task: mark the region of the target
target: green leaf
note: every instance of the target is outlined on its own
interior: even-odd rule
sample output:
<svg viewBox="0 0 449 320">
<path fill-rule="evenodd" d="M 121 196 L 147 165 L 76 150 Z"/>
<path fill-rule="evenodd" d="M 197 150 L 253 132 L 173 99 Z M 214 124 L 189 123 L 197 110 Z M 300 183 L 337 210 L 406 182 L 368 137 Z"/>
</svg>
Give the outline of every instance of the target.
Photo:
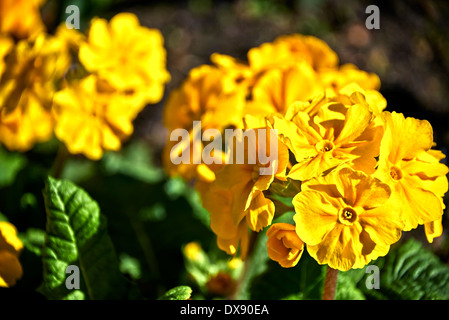
<svg viewBox="0 0 449 320">
<path fill-rule="evenodd" d="M 0 221 L 4 221 L 8 222 L 9 221 L 5 215 L 0 212 Z"/>
<path fill-rule="evenodd" d="M 427 300 L 433 299 L 440 300 L 449 300 L 449 268 L 443 263 L 430 251 L 423 247 L 421 243 L 414 239 L 410 239 L 403 243 L 396 244 L 392 250 L 384 257 L 378 259 L 369 264 L 379 267 L 379 289 L 368 288 L 366 283 L 373 280 L 374 272 L 366 272 L 366 268 L 350 270 L 346 272 L 339 272 L 336 296 L 336 299 L 353 299 L 398 300 L 416 300 L 420 299 Z"/>
<path fill-rule="evenodd" d="M 82 158 L 68 158 L 65 163 L 61 176 L 63 178 L 78 184 L 85 181 L 94 175 L 96 170 L 96 163 Z"/>
<path fill-rule="evenodd" d="M 186 286 L 180 286 L 173 288 L 168 291 L 162 296 L 157 300 L 186 300 L 190 298 L 192 293 L 192 289 L 190 287 Z"/>
<path fill-rule="evenodd" d="M 39 290 L 49 299 L 115 299 L 126 298 L 127 290 L 127 281 L 119 271 L 118 262 L 113 245 L 107 233 L 106 221 L 100 210 L 98 205 L 86 192 L 69 181 L 53 179 L 49 177 L 45 185 L 44 195 L 47 217 L 46 236 L 42 255 L 43 265 L 43 282 Z M 70 265 L 75 265 L 79 267 L 81 278 L 81 290 L 70 290 L 65 287 L 66 276 L 66 268 Z"/>
<path fill-rule="evenodd" d="M 14 180 L 16 175 L 26 164 L 26 158 L 22 154 L 15 152 L 9 152 L 0 145 L 0 187 L 6 186 L 11 184 Z"/>
<path fill-rule="evenodd" d="M 417 240 L 411 239 L 390 252 L 386 257 L 380 272 L 380 287 L 373 297 L 376 298 L 382 297 L 383 298 L 413 300 L 422 299 L 427 300 L 431 299 L 444 300 L 449 300 L 449 267 L 441 262 L 432 252 L 426 249 Z M 361 287 L 365 290 L 366 294 L 375 290 L 367 290 L 363 283 Z"/>
<path fill-rule="evenodd" d="M 150 149 L 144 142 L 136 141 L 132 141 L 119 152 L 109 152 L 104 155 L 101 161 L 102 166 L 107 174 L 116 174 L 120 173 L 148 183 L 155 183 L 161 181 L 164 176 L 163 170 L 159 167 L 156 167 L 153 163 L 153 155 Z"/>
<path fill-rule="evenodd" d="M 206 209 L 202 205 L 201 197 L 197 191 L 186 183 L 185 181 L 178 177 L 176 178 L 171 178 L 165 183 L 164 188 L 167 195 L 171 200 L 175 200 L 182 196 L 187 200 L 193 211 L 194 216 L 200 220 L 205 226 L 210 227 L 210 215 Z"/>
<path fill-rule="evenodd" d="M 142 276 L 142 272 L 140 262 L 139 260 L 133 257 L 132 257 L 125 253 L 121 253 L 123 254 L 120 254 L 120 269 L 122 273 L 127 274 L 133 279 L 136 280 L 140 279 Z"/>
<path fill-rule="evenodd" d="M 25 233 L 21 233 L 20 232 L 19 237 L 23 244 L 25 248 L 37 255 L 40 256 L 42 255 L 42 249 L 44 245 L 45 239 L 45 231 L 41 230 L 42 229 L 29 228 Z"/>
<path fill-rule="evenodd" d="M 338 272 L 337 285 L 336 291 L 335 300 L 365 300 L 366 298 L 362 290 L 357 287 L 357 284 L 364 275 L 364 269 L 354 269 L 344 272 L 340 271 Z"/>
</svg>

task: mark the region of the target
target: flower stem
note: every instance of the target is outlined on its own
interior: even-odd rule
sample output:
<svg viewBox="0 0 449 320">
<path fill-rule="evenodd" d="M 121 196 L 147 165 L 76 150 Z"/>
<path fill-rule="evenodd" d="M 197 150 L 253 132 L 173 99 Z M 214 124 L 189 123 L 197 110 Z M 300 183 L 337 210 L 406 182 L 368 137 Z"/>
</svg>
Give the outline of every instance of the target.
<svg viewBox="0 0 449 320">
<path fill-rule="evenodd" d="M 61 144 L 58 149 L 53 165 L 51 171 L 51 175 L 55 178 L 60 178 L 67 160 L 69 157 L 69 153 L 65 146 Z"/>
<path fill-rule="evenodd" d="M 229 298 L 229 299 L 234 300 L 238 299 L 244 286 L 246 285 L 247 276 L 250 274 L 249 270 L 251 266 L 253 258 L 254 251 L 256 243 L 259 233 L 257 232 L 252 232 L 249 243 L 246 258 L 244 261 L 244 266 L 242 272 L 242 273 L 237 281 L 236 288 L 234 292 Z"/>
<path fill-rule="evenodd" d="M 337 285 L 338 270 L 332 268 L 328 266 L 326 272 L 325 282 L 324 287 L 322 298 L 322 300 L 334 300 L 335 298 L 336 287 Z"/>
</svg>

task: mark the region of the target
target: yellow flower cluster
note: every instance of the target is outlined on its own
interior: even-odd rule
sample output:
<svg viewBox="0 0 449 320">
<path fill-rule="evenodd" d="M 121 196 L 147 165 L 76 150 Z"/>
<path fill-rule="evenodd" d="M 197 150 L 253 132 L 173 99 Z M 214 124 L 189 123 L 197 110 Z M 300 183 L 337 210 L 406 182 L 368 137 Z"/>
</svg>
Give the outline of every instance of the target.
<svg viewBox="0 0 449 320">
<path fill-rule="evenodd" d="M 64 24 L 60 25 L 54 35 L 48 34 L 40 15 L 40 8 L 45 0 L 0 0 L 0 143 L 9 149 L 23 152 L 32 148 L 36 143 L 46 141 L 55 136 L 66 145 L 69 152 L 76 154 L 80 153 L 93 160 L 100 159 L 105 150 L 120 150 L 122 141 L 132 134 L 134 117 L 149 103 L 156 103 L 162 99 L 165 84 L 170 78 L 165 65 L 166 56 L 161 32 L 141 26 L 136 16 L 130 13 L 119 13 L 109 21 L 97 18 L 92 20 L 87 36 L 73 29 L 68 29 Z M 0 286 L 11 286 L 23 273 L 18 257 L 22 245 L 13 226 L 7 223 L 0 222 Z"/>
<path fill-rule="evenodd" d="M 325 42 L 311 36 L 292 35 L 279 37 L 274 41 L 249 50 L 246 63 L 225 55 L 213 54 L 211 58 L 213 65 L 203 65 L 193 69 L 180 87 L 171 93 L 164 110 L 164 124 L 171 131 L 180 128 L 190 131 L 190 145 L 184 144 L 183 148 L 192 148 L 194 141 L 192 121 L 201 121 L 202 129 L 214 128 L 222 132 L 229 127 L 247 130 L 262 128 L 278 130 L 278 149 L 276 163 L 270 175 L 259 175 L 259 168 L 267 165 L 259 159 L 242 164 L 215 162 L 209 164 L 196 162 L 172 164 L 169 157 L 177 141 L 169 141 L 164 152 L 164 164 L 169 174 L 194 181 L 211 219 L 211 228 L 216 235 L 219 248 L 232 255 L 239 253 L 243 259 L 247 255 L 251 232 L 258 232 L 269 225 L 267 247 L 269 257 L 285 267 L 291 267 L 297 264 L 305 248 L 317 262 L 341 270 L 360 268 L 380 256 L 387 254 L 391 245 L 400 239 L 402 232 L 424 225 L 429 242 L 442 233 L 441 219 L 444 207 L 442 197 L 448 191 L 447 167 L 439 161 L 445 157 L 441 151 L 431 149 L 434 145 L 432 128 L 428 122 L 385 111 L 387 102 L 379 92 L 380 80 L 376 75 L 360 70 L 353 65 L 339 65 L 338 57 Z M 271 224 L 277 214 L 273 196 L 293 197 L 292 204 L 295 210 L 294 224 Z M 267 155 L 273 142 L 259 143 L 263 137 L 256 136 L 255 145 Z M 298 188 L 293 195 L 288 187 L 293 185 Z M 201 149 L 206 148 L 209 142 L 202 141 Z M 214 154 L 221 159 L 226 155 Z"/>
<path fill-rule="evenodd" d="M 86 36 L 74 29 L 67 29 L 63 23 L 54 35 L 47 34 L 39 12 L 42 0 L 24 1 L 0 0 L 0 142 L 12 150 L 27 151 L 36 143 L 48 140 L 54 135 L 66 145 L 70 153 L 80 153 L 94 160 L 100 159 L 105 150 L 118 150 L 123 140 L 131 135 L 133 128 L 132 121 L 147 104 L 159 102 L 162 98 L 165 84 L 171 77 L 166 69 L 166 53 L 163 47 L 163 37 L 159 31 L 141 26 L 136 15 L 129 13 L 119 13 L 109 21 L 94 17 Z"/>
</svg>

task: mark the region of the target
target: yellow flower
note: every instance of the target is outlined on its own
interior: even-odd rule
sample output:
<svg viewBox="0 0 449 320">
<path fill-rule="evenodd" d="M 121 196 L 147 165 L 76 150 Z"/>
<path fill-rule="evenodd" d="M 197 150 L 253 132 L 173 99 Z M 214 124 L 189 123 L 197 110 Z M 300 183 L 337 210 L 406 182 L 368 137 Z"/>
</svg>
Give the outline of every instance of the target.
<svg viewBox="0 0 449 320">
<path fill-rule="evenodd" d="M 5 63 L 4 58 L 11 49 L 12 48 L 14 43 L 12 39 L 10 37 L 3 35 L 0 34 L 0 80 L 5 67 Z"/>
<path fill-rule="evenodd" d="M 245 108 L 245 113 L 252 115 L 265 117 L 268 114 L 276 112 L 284 115 L 288 107 L 295 101 L 306 101 L 312 98 L 325 90 L 321 85 L 317 74 L 309 64 L 302 61 L 287 68 L 274 68 L 266 71 L 256 82 L 251 92 L 251 99 Z"/>
<path fill-rule="evenodd" d="M 78 55 L 79 47 L 85 42 L 86 38 L 84 34 L 80 32 L 76 29 L 68 29 L 65 24 L 66 23 L 61 23 L 57 28 L 54 37 L 62 43 L 62 47 L 67 51 L 69 51 L 73 54 Z"/>
<path fill-rule="evenodd" d="M 16 281 L 22 277 L 23 271 L 18 257 L 20 253 L 23 248 L 23 244 L 17 236 L 17 231 L 15 227 L 11 224 L 7 222 L 0 221 L 0 287 L 9 287 L 15 285 Z"/>
<path fill-rule="evenodd" d="M 193 159 L 193 121 L 201 121 L 201 128 L 203 131 L 209 129 L 218 129 L 220 132 L 229 126 L 242 127 L 242 110 L 244 106 L 245 98 L 245 92 L 241 90 L 229 92 L 225 89 L 225 84 L 223 80 L 223 72 L 217 68 L 207 65 L 203 65 L 191 70 L 187 78 L 180 87 L 172 91 L 169 96 L 165 105 L 163 113 L 163 124 L 169 131 L 169 138 L 172 131 L 176 129 L 184 129 L 190 132 L 191 143 L 187 146 L 191 159 L 188 164 L 173 164 L 170 159 L 170 153 L 178 142 L 176 141 L 168 141 L 163 152 L 163 162 L 165 170 L 172 176 L 179 175 L 186 180 L 191 180 L 199 175 L 204 177 L 211 176 L 209 180 L 214 180 L 213 172 L 209 170 L 210 166 L 205 166 L 204 164 L 196 165 Z M 201 149 L 205 145 L 201 142 Z M 195 138 L 201 140 L 201 136 Z M 221 158 L 221 154 L 216 156 Z"/>
<path fill-rule="evenodd" d="M 166 59 L 166 52 L 163 46 L 163 38 L 160 31 L 141 26 L 137 17 L 130 13 L 119 13 L 110 20 L 109 24 L 105 19 L 96 18 L 92 20 L 88 35 L 87 41 L 80 46 L 79 53 L 79 59 L 87 70 L 106 80 L 114 87 L 121 91 L 127 91 L 138 92 L 146 103 L 155 103 L 160 101 L 163 95 L 164 85 L 171 78 L 165 67 Z"/>
<path fill-rule="evenodd" d="M 393 196 L 400 205 L 401 209 L 401 215 L 406 231 L 416 228 L 419 224 L 427 224 L 428 231 L 433 234 L 429 240 L 442 233 L 435 226 L 428 223 L 437 223 L 442 216 L 444 205 L 441 199 L 448 189 L 448 183 L 446 175 L 448 171 L 448 167 L 438 161 L 445 157 L 441 152 L 431 149 L 433 142 L 433 131 L 429 122 L 424 120 L 418 120 L 414 118 L 406 118 L 401 114 L 394 112 L 384 112 L 385 132 L 382 140 L 378 168 L 375 175 L 384 182 L 389 184 L 393 191 Z"/>
<path fill-rule="evenodd" d="M 399 240 L 403 228 L 396 202 L 390 200 L 391 191 L 388 185 L 359 171 L 346 167 L 333 171 L 325 176 L 310 180 L 302 184 L 302 191 L 294 197 L 293 202 L 296 212 L 294 219 L 298 236 L 306 243 L 309 254 L 321 264 L 327 264 L 332 268 L 344 271 L 354 268 L 361 268 L 374 259 L 387 253 L 390 245 Z"/>
<path fill-rule="evenodd" d="M 361 87 L 366 90 L 379 90 L 380 86 L 380 81 L 379 77 L 375 74 L 366 72 L 359 69 L 354 65 L 350 64 L 345 64 L 335 69 L 330 69 L 320 72 L 320 78 L 325 88 L 331 88 L 337 92 L 342 88 L 349 84 L 354 83 L 358 84 Z"/>
<path fill-rule="evenodd" d="M 269 134 L 265 134 L 266 144 L 262 143 L 263 139 L 258 130 L 253 130 L 254 136 L 248 135 L 250 137 L 244 147 L 245 160 L 243 164 L 237 164 L 236 161 L 224 165 L 215 173 L 216 177 L 207 190 L 200 192 L 204 208 L 210 213 L 211 223 L 211 228 L 216 235 L 219 248 L 232 255 L 236 253 L 240 241 L 241 245 L 241 255 L 243 260 L 246 254 L 248 243 L 248 227 L 252 230 L 258 232 L 270 224 L 274 216 L 274 204 L 270 199 L 266 198 L 263 192 L 267 190 L 276 177 L 283 180 L 288 160 L 288 149 L 279 141 L 278 150 L 274 161 L 268 164 L 262 161 L 261 154 L 269 157 L 273 156 L 274 146 Z M 268 174 L 261 174 L 260 168 L 268 169 Z"/>
<path fill-rule="evenodd" d="M 383 124 L 382 115 L 383 110 L 386 108 L 387 104 L 386 100 L 379 91 L 372 89 L 364 89 L 359 85 L 355 82 L 352 83 L 340 88 L 338 94 L 334 97 L 337 101 L 345 96 L 353 103 L 366 105 L 376 118 L 376 121 Z M 332 94 L 329 95 L 332 97 Z"/>
<path fill-rule="evenodd" d="M 295 230 L 295 226 L 287 223 L 278 223 L 271 225 L 267 232 L 267 249 L 270 259 L 278 262 L 282 267 L 287 268 L 293 267 L 297 264 L 301 257 L 304 249 L 304 243 L 298 236 Z"/>
<path fill-rule="evenodd" d="M 234 194 L 229 190 L 222 189 L 212 184 L 202 196 L 202 205 L 210 214 L 210 224 L 211 230 L 217 235 L 217 246 L 228 254 L 233 255 L 237 254 L 238 248 L 240 244 L 240 254 L 242 259 L 246 258 L 249 242 L 249 229 L 244 219 L 237 224 L 234 223 L 231 213 L 231 204 Z"/>
<path fill-rule="evenodd" d="M 188 242 L 183 249 L 184 253 L 188 259 L 193 261 L 201 259 L 202 251 L 201 245 L 197 242 Z"/>
<path fill-rule="evenodd" d="M 231 270 L 235 270 L 239 268 L 243 265 L 243 261 L 240 259 L 242 258 L 234 257 L 230 260 L 229 260 L 227 264 L 228 266 Z"/>
<path fill-rule="evenodd" d="M 0 141 L 10 149 L 14 150 L 25 151 L 29 149 L 37 142 L 45 141 L 51 138 L 53 129 L 53 120 L 50 112 L 53 95 L 56 89 L 56 81 L 60 79 L 70 64 L 70 58 L 62 49 L 60 43 L 41 33 L 34 41 L 23 40 L 16 44 L 5 57 L 5 66 L 0 82 Z"/>
<path fill-rule="evenodd" d="M 45 27 L 42 21 L 40 13 L 40 8 L 46 0 L 0 0 L 0 33 L 6 33 L 20 39 L 24 39 L 29 37 L 33 37 L 42 32 L 45 31 Z"/>
<path fill-rule="evenodd" d="M 56 93 L 54 99 L 54 112 L 56 120 L 55 133 L 59 140 L 64 142 L 70 153 L 76 154 L 81 153 L 93 160 L 97 160 L 101 158 L 105 150 L 112 150 L 116 151 L 120 149 L 122 140 L 130 136 L 133 131 L 133 121 L 139 111 L 136 107 L 135 101 L 136 97 L 117 91 L 106 82 L 98 78 L 93 74 L 77 82 L 74 82 L 68 87 Z"/>
<path fill-rule="evenodd" d="M 252 86 L 254 81 L 255 75 L 254 71 L 245 63 L 238 60 L 230 56 L 217 53 L 213 53 L 210 58 L 213 63 L 222 73 L 223 88 L 223 92 L 230 93 L 233 91 L 237 91 L 242 90 L 248 88 Z"/>
<path fill-rule="evenodd" d="M 289 148 L 295 156 L 297 163 L 293 165 L 288 175 L 292 179 L 304 181 L 321 175 L 327 171 L 345 163 L 351 164 L 354 169 L 361 170 L 367 173 L 373 173 L 376 163 L 375 157 L 379 155 L 379 146 L 383 131 L 383 127 L 374 121 L 374 117 L 367 104 L 358 103 L 345 105 L 340 102 L 322 97 L 318 97 L 311 102 L 300 102 L 292 104 L 287 111 L 285 117 L 278 115 L 273 115 L 268 119 L 272 128 L 277 129 L 281 139 Z"/>
<path fill-rule="evenodd" d="M 244 150 L 245 160 L 243 164 L 239 164 L 234 160 L 232 164 L 226 164 L 221 169 L 216 172 L 216 179 L 213 183 L 218 187 L 227 190 L 231 190 L 233 194 L 233 198 L 231 204 L 231 215 L 235 225 L 237 225 L 245 218 L 250 229 L 257 232 L 270 224 L 274 216 L 274 205 L 271 200 L 265 197 L 263 191 L 267 191 L 275 178 L 281 179 L 285 180 L 285 172 L 288 161 L 288 150 L 279 140 L 277 150 L 277 154 L 273 157 L 274 143 L 270 136 L 269 131 L 262 127 L 260 130 L 266 130 L 265 137 L 261 137 L 260 132 L 258 129 L 250 129 L 245 132 L 253 132 L 254 136 L 249 135 L 248 143 L 244 143 Z M 274 159 L 276 159 L 270 163 L 263 162 L 261 155 L 265 155 Z M 270 174 L 261 174 L 261 169 L 269 169 Z M 233 151 L 238 150 L 235 143 Z M 231 159 L 236 154 L 234 153 L 230 155 Z"/>
<path fill-rule="evenodd" d="M 306 62 L 302 61 L 284 68 L 275 68 L 265 71 L 255 82 L 251 90 L 250 99 L 245 109 L 245 113 L 264 116 L 276 112 L 281 114 L 285 114 L 288 107 L 296 101 L 308 101 L 325 92 L 328 97 L 337 97 L 344 94 L 349 96 L 353 93 L 358 92 L 363 95 L 368 104 L 374 104 L 377 112 L 377 105 L 382 111 L 386 106 L 386 100 L 375 90 L 380 82 L 377 76 L 373 74 L 369 74 L 361 70 L 343 67 L 339 69 L 318 73 Z M 371 81 L 371 78 L 376 79 Z"/>
<path fill-rule="evenodd" d="M 285 67 L 289 65 L 304 61 L 317 70 L 323 70 L 337 67 L 339 58 L 336 53 L 323 41 L 315 37 L 296 34 L 281 36 L 271 43 L 265 43 L 256 48 L 252 48 L 248 53 L 248 61 L 252 69 L 257 70 L 264 70 L 279 67 Z"/>
<path fill-rule="evenodd" d="M 201 121 L 203 129 L 214 128 L 220 130 L 230 125 L 241 127 L 242 123 L 241 109 L 243 108 L 245 94 L 243 90 L 230 93 L 224 89 L 223 74 L 219 69 L 208 65 L 202 65 L 191 70 L 187 78 L 180 87 L 172 91 L 169 96 L 164 109 L 163 120 L 164 125 L 170 130 L 180 128 L 191 129 L 193 121 Z"/>
</svg>

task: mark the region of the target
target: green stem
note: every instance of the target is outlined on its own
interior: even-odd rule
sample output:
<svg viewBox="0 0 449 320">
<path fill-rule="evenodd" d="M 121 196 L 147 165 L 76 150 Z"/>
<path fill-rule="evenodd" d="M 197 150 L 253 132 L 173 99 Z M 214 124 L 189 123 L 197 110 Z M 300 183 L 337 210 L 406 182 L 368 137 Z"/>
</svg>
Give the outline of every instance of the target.
<svg viewBox="0 0 449 320">
<path fill-rule="evenodd" d="M 134 217 L 132 213 L 127 212 L 128 217 L 130 221 L 132 229 L 135 231 L 136 237 L 144 255 L 144 257 L 152 277 L 157 278 L 160 276 L 159 270 L 156 257 L 154 252 L 151 240 L 147 234 L 143 224 Z"/>
<path fill-rule="evenodd" d="M 66 163 L 70 155 L 66 147 L 62 144 L 60 144 L 51 170 L 51 175 L 56 179 L 60 178 L 63 172 Z"/>
<path fill-rule="evenodd" d="M 254 251 L 257 240 L 259 233 L 257 232 L 252 231 L 252 233 L 249 241 L 247 254 L 245 259 L 243 268 L 242 273 L 237 281 L 237 283 L 236 288 L 234 292 L 230 297 L 231 300 L 237 300 L 239 297 L 243 288 L 246 283 L 247 278 L 250 273 L 249 271 L 253 260 Z"/>
<path fill-rule="evenodd" d="M 337 283 L 338 274 L 338 270 L 332 268 L 328 266 L 327 267 L 325 281 L 323 293 L 322 298 L 322 300 L 333 300 L 335 299 L 335 295 Z"/>
</svg>

